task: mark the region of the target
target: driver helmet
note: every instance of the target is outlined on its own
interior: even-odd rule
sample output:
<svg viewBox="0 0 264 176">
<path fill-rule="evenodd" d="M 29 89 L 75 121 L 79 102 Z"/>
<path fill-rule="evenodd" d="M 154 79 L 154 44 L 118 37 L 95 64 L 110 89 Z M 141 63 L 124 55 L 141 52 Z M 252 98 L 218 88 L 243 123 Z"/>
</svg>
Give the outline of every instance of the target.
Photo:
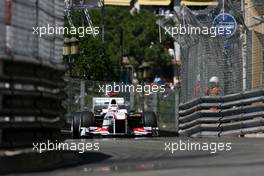
<svg viewBox="0 0 264 176">
<path fill-rule="evenodd" d="M 115 99 L 112 99 L 110 104 L 108 110 L 111 111 L 115 112 L 118 111 L 118 104 L 117 104 Z"/>
<path fill-rule="evenodd" d="M 209 83 L 217 85 L 219 84 L 219 78 L 215 76 L 214 76 L 210 78 Z"/>
</svg>

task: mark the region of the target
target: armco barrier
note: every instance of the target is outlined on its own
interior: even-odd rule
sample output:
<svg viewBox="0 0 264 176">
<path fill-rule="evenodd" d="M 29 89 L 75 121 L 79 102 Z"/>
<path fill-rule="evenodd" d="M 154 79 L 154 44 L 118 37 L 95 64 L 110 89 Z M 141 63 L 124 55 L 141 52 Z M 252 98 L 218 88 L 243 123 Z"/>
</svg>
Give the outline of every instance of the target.
<svg viewBox="0 0 264 176">
<path fill-rule="evenodd" d="M 254 90 L 223 96 L 209 96 L 198 98 L 186 103 L 180 104 L 179 117 L 179 135 L 184 136 L 237 136 L 251 133 L 264 132 L 264 90 Z"/>
<path fill-rule="evenodd" d="M 39 63 L 20 61 L 14 61 L 2 59 L 0 65 L 4 68 L 2 73 L 0 75 L 0 95 L 1 99 L 0 108 L 0 129 L 2 132 L 0 139 L 0 147 L 15 147 L 33 145 L 31 143 L 48 139 L 59 139 L 60 131 L 65 110 L 62 106 L 62 102 L 65 98 L 64 88 L 65 84 L 63 80 L 64 68 L 53 67 Z"/>
</svg>

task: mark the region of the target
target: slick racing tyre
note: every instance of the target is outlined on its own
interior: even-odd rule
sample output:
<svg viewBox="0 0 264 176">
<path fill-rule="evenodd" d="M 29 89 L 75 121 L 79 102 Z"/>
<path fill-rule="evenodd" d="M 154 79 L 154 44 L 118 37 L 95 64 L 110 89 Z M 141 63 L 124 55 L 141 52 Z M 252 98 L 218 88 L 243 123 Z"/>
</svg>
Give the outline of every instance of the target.
<svg viewBox="0 0 264 176">
<path fill-rule="evenodd" d="M 73 112 L 72 127 L 72 136 L 75 140 L 76 139 L 80 138 L 80 134 L 81 120 L 81 113 L 79 112 L 75 112 L 74 114 Z"/>
<path fill-rule="evenodd" d="M 84 111 L 82 112 L 81 125 L 83 127 L 88 127 L 86 128 L 93 126 L 94 122 L 94 116 L 92 112 L 88 111 Z"/>
<path fill-rule="evenodd" d="M 156 114 L 154 112 L 150 111 L 148 112 L 144 112 L 143 117 L 144 126 L 147 127 L 157 127 L 157 121 Z"/>
</svg>

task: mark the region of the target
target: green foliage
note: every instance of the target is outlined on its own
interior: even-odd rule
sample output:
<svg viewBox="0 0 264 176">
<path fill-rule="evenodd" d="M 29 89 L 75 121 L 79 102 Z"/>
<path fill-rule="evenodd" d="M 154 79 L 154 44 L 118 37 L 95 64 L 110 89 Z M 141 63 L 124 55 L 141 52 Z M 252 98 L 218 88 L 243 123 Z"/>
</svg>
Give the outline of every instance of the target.
<svg viewBox="0 0 264 176">
<path fill-rule="evenodd" d="M 111 65 L 111 61 L 109 57 L 105 51 L 105 48 L 101 41 L 97 38 L 87 37 L 90 39 L 84 38 L 80 38 L 80 45 L 81 49 L 80 56 L 76 59 L 74 72 L 81 77 L 88 79 L 100 80 L 104 80 L 108 77 L 111 76 Z"/>
<path fill-rule="evenodd" d="M 153 14 L 147 11 L 141 11 L 138 15 L 131 16 L 128 9 L 123 9 L 110 7 L 106 7 L 104 12 L 105 42 L 102 44 L 101 38 L 101 34 L 94 38 L 90 35 L 80 38 L 81 44 L 81 53 L 76 60 L 74 71 L 75 74 L 81 77 L 103 80 L 113 75 L 111 66 L 119 64 L 123 54 L 134 59 L 130 62 L 137 67 L 144 61 L 153 61 L 158 65 L 166 65 L 169 58 L 164 48 L 164 44 L 160 44 L 159 41 L 158 25 L 156 23 L 157 17 Z M 101 9 L 95 9 L 89 11 L 93 21 L 93 25 L 101 27 L 102 22 Z M 73 21 L 76 26 L 80 26 L 83 24 L 82 19 L 85 16 L 79 11 L 75 11 L 73 14 Z M 68 25 L 67 20 L 64 25 Z"/>
</svg>

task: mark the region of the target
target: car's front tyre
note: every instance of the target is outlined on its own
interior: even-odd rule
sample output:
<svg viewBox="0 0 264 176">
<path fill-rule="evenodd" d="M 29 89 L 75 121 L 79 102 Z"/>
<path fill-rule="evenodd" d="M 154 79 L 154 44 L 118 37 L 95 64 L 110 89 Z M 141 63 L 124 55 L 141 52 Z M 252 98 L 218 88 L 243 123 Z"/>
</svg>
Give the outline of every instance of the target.
<svg viewBox="0 0 264 176">
<path fill-rule="evenodd" d="M 73 112 L 72 127 L 72 131 L 71 129 L 72 133 L 72 137 L 75 139 L 76 139 L 80 138 L 80 134 L 81 122 L 81 112 L 75 112 L 74 114 Z"/>
<path fill-rule="evenodd" d="M 84 127 L 88 128 L 94 125 L 94 116 L 92 112 L 88 111 L 83 111 L 82 114 L 81 122 L 81 126 Z"/>
<path fill-rule="evenodd" d="M 157 124 L 157 118 L 155 112 L 151 111 L 146 111 L 148 112 L 144 112 L 143 117 L 143 122 L 145 127 L 155 127 L 159 126 Z"/>
</svg>

